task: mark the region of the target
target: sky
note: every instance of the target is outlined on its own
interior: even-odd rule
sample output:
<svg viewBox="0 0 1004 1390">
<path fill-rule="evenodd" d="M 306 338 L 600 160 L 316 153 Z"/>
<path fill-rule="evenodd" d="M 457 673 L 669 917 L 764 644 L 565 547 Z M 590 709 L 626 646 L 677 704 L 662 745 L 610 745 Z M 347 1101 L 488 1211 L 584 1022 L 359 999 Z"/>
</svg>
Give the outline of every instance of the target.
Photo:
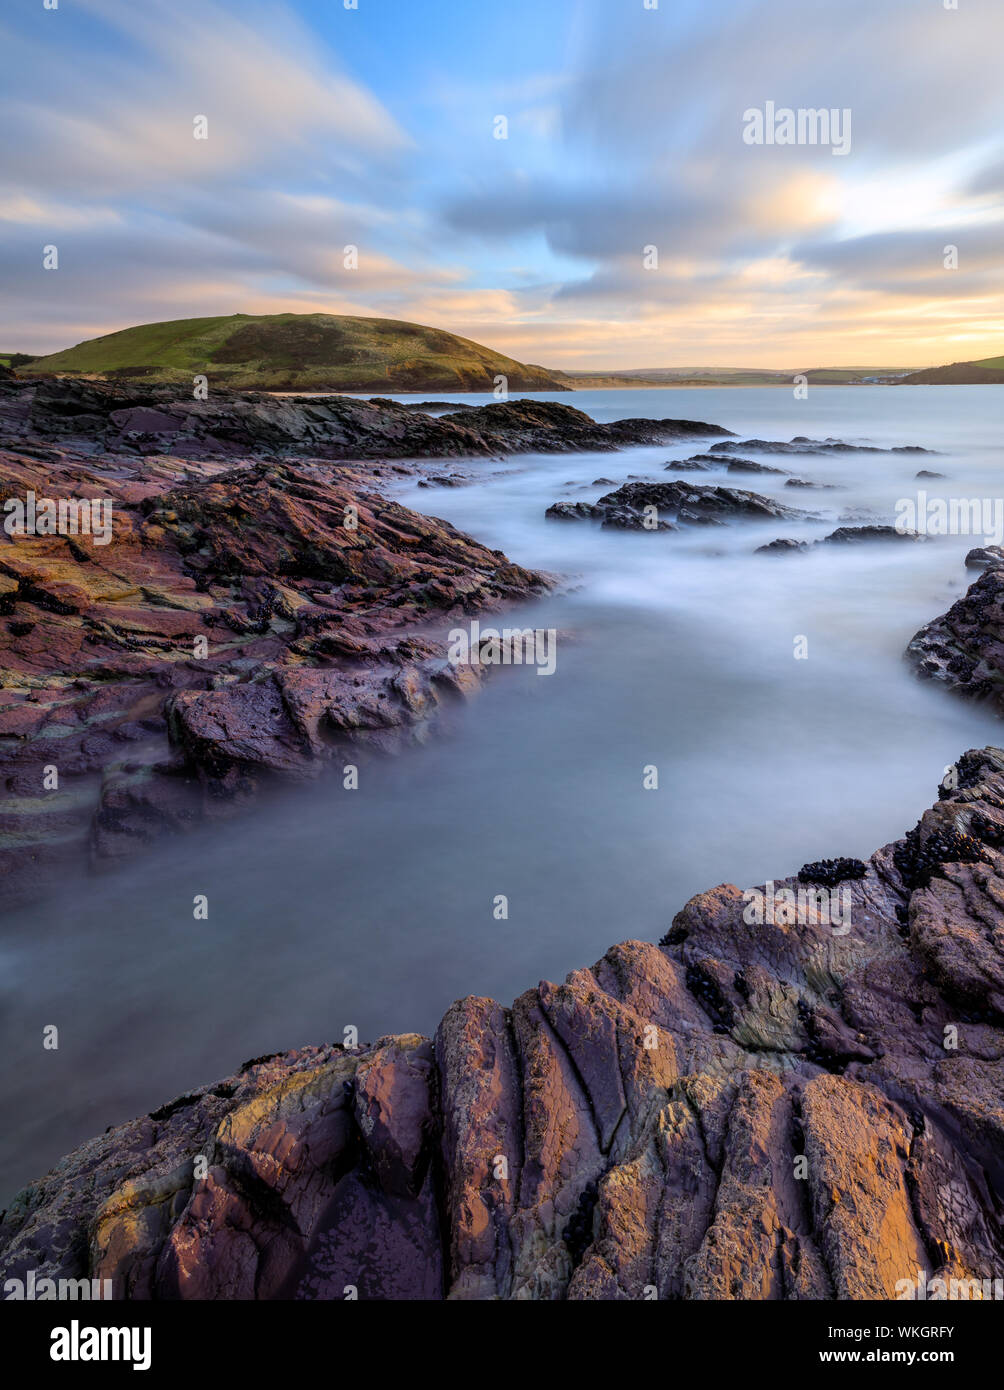
<svg viewBox="0 0 1004 1390">
<path fill-rule="evenodd" d="M 9 0 L 0 17 L 0 349 L 44 353 L 136 323 L 230 313 L 325 312 L 401 318 L 441 327 L 535 364 L 572 369 L 710 366 L 920 366 L 999 355 L 1004 349 L 1004 0 L 284 0 L 54 0 Z M 815 144 L 755 143 L 751 111 L 764 112 L 834 109 L 849 140 Z M 43 269 L 43 247 L 57 247 L 58 269 Z"/>
</svg>

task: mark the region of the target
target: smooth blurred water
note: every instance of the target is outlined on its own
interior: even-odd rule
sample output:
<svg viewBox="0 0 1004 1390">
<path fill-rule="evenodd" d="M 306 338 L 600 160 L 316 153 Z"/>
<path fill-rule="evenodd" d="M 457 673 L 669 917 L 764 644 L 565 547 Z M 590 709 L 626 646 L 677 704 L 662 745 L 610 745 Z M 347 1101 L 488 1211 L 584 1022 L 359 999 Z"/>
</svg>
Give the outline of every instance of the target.
<svg viewBox="0 0 1004 1390">
<path fill-rule="evenodd" d="M 702 418 L 751 437 L 831 436 L 886 446 L 914 443 L 938 450 L 938 456 L 863 454 L 761 460 L 840 487 L 833 493 L 784 488 L 783 478 L 691 473 L 694 482 L 727 481 L 827 515 L 821 521 L 737 525 L 672 534 L 606 532 L 587 523 L 545 522 L 544 509 L 557 498 L 593 499 L 631 474 L 671 478 L 662 465 L 706 445 L 474 462 L 471 487 L 428 490 L 411 483 L 394 493 L 403 503 L 447 519 L 521 563 L 565 574 L 567 587 L 506 621 L 560 629 L 557 670 L 550 678 L 517 668 L 498 672 L 449 733 L 408 754 L 364 768 L 359 791 L 345 792 L 339 779 L 279 796 L 239 822 L 174 843 L 115 875 L 64 884 L 62 894 L 1 923 L 0 1039 L 6 1062 L 0 1098 L 0 1201 L 88 1136 L 233 1070 L 248 1056 L 336 1038 L 354 1024 L 363 1040 L 390 1031 L 430 1030 L 454 998 L 472 992 L 502 999 L 596 959 L 618 939 L 659 937 L 688 896 L 725 880 L 749 885 L 793 872 L 807 859 L 868 853 L 908 829 L 934 797 L 942 770 L 970 746 L 1004 740 L 1004 727 L 988 712 L 917 681 L 901 657 L 908 638 L 966 587 L 963 558 L 978 536 L 852 548 L 826 546 L 797 556 L 754 556 L 754 547 L 778 535 L 824 536 L 851 507 L 892 522 L 895 501 L 925 487 L 931 496 L 1001 496 L 1004 393 L 997 387 L 814 388 L 804 402 L 782 389 L 643 390 L 553 396 L 604 420 L 636 415 Z M 60 1050 L 42 1051 L 41 1028 L 59 1024 Z M 209 921 L 192 920 L 194 894 L 209 895 Z M 494 895 L 508 895 L 509 920 L 493 920 Z M 659 790 L 643 789 L 643 768 L 658 766 Z M 915 481 L 920 467 L 946 473 L 945 480 Z M 797 635 L 808 639 L 808 660 L 793 659 Z"/>
</svg>

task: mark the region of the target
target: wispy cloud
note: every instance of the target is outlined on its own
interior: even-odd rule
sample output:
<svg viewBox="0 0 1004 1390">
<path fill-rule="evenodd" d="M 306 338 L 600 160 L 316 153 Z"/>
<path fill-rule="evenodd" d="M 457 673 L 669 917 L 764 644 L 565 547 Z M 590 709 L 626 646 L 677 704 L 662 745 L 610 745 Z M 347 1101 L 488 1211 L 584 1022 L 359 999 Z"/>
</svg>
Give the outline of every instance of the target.
<svg viewBox="0 0 1004 1390">
<path fill-rule="evenodd" d="M 1004 90 L 998 78 L 1004 11 L 989 0 L 968 0 L 955 12 L 909 0 L 724 0 L 715 5 L 545 7 L 513 0 L 504 18 L 454 0 L 421 14 L 364 3 L 356 13 L 313 0 L 268 4 L 213 0 L 80 0 L 57 11 L 21 11 L 2 34 L 4 159 L 0 199 L 0 266 L 8 307 L 5 347 L 41 350 L 148 318 L 303 308 L 412 317 L 489 341 L 516 356 L 557 365 L 630 366 L 730 360 L 775 365 L 870 360 L 904 365 L 950 358 L 961 341 L 977 356 L 998 350 L 1004 218 Z M 749 147 L 741 139 L 743 111 L 766 103 L 851 109 L 852 150 L 839 161 L 820 146 Z M 41 246 L 60 245 L 60 271 L 41 271 Z M 958 270 L 945 269 L 943 248 L 958 245 Z M 507 116 L 508 140 L 493 139 L 493 119 Z M 344 247 L 359 247 L 359 269 L 345 269 Z M 193 139 L 194 117 L 207 118 L 208 140 Z"/>
</svg>

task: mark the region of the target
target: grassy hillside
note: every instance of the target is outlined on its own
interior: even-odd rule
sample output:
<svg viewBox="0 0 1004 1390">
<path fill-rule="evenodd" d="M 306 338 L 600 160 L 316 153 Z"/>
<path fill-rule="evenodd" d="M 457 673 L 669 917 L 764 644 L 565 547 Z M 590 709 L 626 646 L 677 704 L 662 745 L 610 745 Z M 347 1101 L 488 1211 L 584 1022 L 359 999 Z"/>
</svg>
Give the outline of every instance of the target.
<svg viewBox="0 0 1004 1390">
<path fill-rule="evenodd" d="M 944 367 L 929 369 L 911 374 L 905 378 L 902 384 L 1004 384 L 1004 357 L 999 356 L 970 362 L 954 363 Z"/>
<path fill-rule="evenodd" d="M 26 374 L 41 372 L 190 383 L 194 374 L 207 374 L 211 385 L 260 390 L 332 390 L 374 392 L 492 390 L 497 375 L 505 375 L 510 390 L 563 390 L 563 384 L 544 368 L 520 363 L 476 343 L 438 329 L 395 320 L 316 314 L 263 316 L 236 315 L 145 324 L 93 339 L 64 351 L 39 358 L 21 370 Z"/>
</svg>

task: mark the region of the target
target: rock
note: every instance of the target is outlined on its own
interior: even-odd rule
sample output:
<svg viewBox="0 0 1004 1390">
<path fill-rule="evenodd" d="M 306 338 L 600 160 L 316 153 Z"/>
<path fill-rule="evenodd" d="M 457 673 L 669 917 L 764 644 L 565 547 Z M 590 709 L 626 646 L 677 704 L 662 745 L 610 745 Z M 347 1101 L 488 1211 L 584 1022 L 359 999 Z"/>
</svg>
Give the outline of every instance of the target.
<svg viewBox="0 0 1004 1390">
<path fill-rule="evenodd" d="M 618 490 L 600 497 L 594 504 L 559 502 L 549 508 L 545 514 L 553 519 L 590 519 L 602 521 L 604 525 L 643 530 L 673 530 L 682 525 L 721 524 L 737 519 L 773 518 L 778 519 L 805 519 L 812 516 L 755 493 L 733 488 L 691 484 L 685 481 L 663 482 L 636 481 L 623 484 Z M 660 514 L 656 525 L 645 508 L 656 507 Z"/>
<path fill-rule="evenodd" d="M 933 452 L 916 445 L 896 446 L 890 449 L 869 445 L 855 445 L 831 437 L 821 440 L 815 440 L 802 436 L 796 436 L 790 442 L 753 439 L 742 441 L 727 440 L 710 446 L 712 453 L 735 453 L 754 452 L 776 454 L 880 453 L 896 453 L 925 454 Z"/>
<path fill-rule="evenodd" d="M 912 531 L 902 531 L 892 526 L 867 525 L 863 526 L 841 526 L 824 538 L 811 543 L 784 538 L 757 548 L 756 553 L 784 553 L 807 550 L 819 545 L 830 544 L 846 545 L 880 543 L 894 540 L 911 541 L 924 541 L 927 537 Z"/>
<path fill-rule="evenodd" d="M 274 779 L 315 777 L 350 743 L 365 757 L 421 737 L 422 726 L 448 718 L 452 704 L 477 690 L 482 668 L 450 666 L 444 636 L 451 620 L 542 594 L 551 581 L 513 564 L 443 522 L 419 515 L 374 493 L 365 473 L 310 461 L 157 460 L 109 463 L 63 448 L 43 461 L 16 450 L 0 451 L 0 467 L 9 493 L 106 498 L 113 504 L 111 542 L 100 546 L 89 536 L 0 536 L 0 619 L 6 626 L 0 669 L 0 769 L 9 791 L 0 808 L 0 871 L 5 877 L 4 907 L 54 881 L 77 859 L 107 865 L 169 833 L 240 810 Z M 43 772 L 51 764 L 59 770 L 59 792 L 43 791 Z"/>
<path fill-rule="evenodd" d="M 965 568 L 980 570 L 994 568 L 1004 565 L 1004 547 L 990 545 L 972 549 L 967 554 L 965 560 Z"/>
<path fill-rule="evenodd" d="M 915 475 L 915 479 L 938 479 L 943 478 L 947 475 L 937 472 L 924 469 L 919 471 Z"/>
<path fill-rule="evenodd" d="M 756 548 L 755 553 L 783 554 L 800 552 L 810 548 L 809 542 L 788 538 L 780 538 Z"/>
<path fill-rule="evenodd" d="M 893 541 L 922 541 L 928 538 L 914 531 L 901 530 L 894 526 L 882 525 L 865 525 L 861 526 L 842 526 L 823 539 L 819 544 L 851 544 Z"/>
<path fill-rule="evenodd" d="M 442 416 L 442 423 L 454 425 L 493 444 L 496 451 L 523 452 L 565 452 L 596 449 L 612 450 L 629 445 L 654 445 L 696 436 L 720 436 L 732 433 L 715 425 L 686 420 L 626 419 L 600 425 L 584 413 L 569 406 L 545 401 L 522 400 L 495 403 Z"/>
<path fill-rule="evenodd" d="M 735 472 L 763 474 L 785 475 L 785 470 L 758 463 L 754 461 L 741 458 L 735 458 L 730 460 L 727 466 L 727 472 L 731 473 Z"/>
<path fill-rule="evenodd" d="M 997 713 L 1004 714 L 1004 572 L 995 564 L 986 569 L 946 613 L 928 623 L 913 637 L 906 650 L 907 659 L 922 678 L 933 679 L 966 697 L 989 700 Z"/>
<path fill-rule="evenodd" d="M 821 490 L 837 490 L 837 485 L 833 484 L 828 484 L 816 481 L 810 481 L 799 478 L 788 478 L 784 485 L 787 487 Z"/>
<path fill-rule="evenodd" d="M 683 472 L 692 471 L 706 471 L 723 468 L 725 462 L 715 455 L 696 455 L 686 459 L 667 462 L 664 466 L 665 471 Z"/>
<path fill-rule="evenodd" d="M 507 1007 L 472 997 L 451 1006 L 432 1041 L 409 1033 L 348 1049 L 324 1044 L 251 1061 L 223 1081 L 196 1089 L 85 1144 L 16 1196 L 0 1222 L 0 1277 L 107 1278 L 117 1299 L 344 1299 L 347 1284 L 363 1299 L 566 1300 L 715 1299 L 725 1300 L 896 1299 L 916 1276 L 981 1282 L 999 1278 L 1004 1159 L 1004 750 L 982 749 L 959 758 L 956 781 L 907 835 L 865 861 L 833 858 L 747 893 L 728 883 L 696 896 L 678 913 L 661 945 L 627 940 L 561 984 L 543 982 Z"/>
<path fill-rule="evenodd" d="M 50 377 L 5 383 L 0 402 L 0 428 L 9 441 L 55 441 L 92 451 L 124 451 L 142 456 L 168 452 L 181 457 L 309 456 L 315 459 L 399 459 L 497 456 L 509 452 L 562 452 L 617 449 L 632 444 L 659 444 L 693 437 L 730 435 L 719 426 L 686 420 L 624 420 L 601 425 L 579 410 L 559 403 L 526 399 L 430 414 L 426 410 L 380 398 L 367 400 L 346 396 L 275 396 L 264 393 L 215 390 L 202 402 L 183 395 L 177 387 Z"/>
<path fill-rule="evenodd" d="M 559 520 L 600 519 L 598 511 L 592 504 L 584 502 L 559 501 L 547 508 L 545 515 L 546 519 Z"/>
</svg>

